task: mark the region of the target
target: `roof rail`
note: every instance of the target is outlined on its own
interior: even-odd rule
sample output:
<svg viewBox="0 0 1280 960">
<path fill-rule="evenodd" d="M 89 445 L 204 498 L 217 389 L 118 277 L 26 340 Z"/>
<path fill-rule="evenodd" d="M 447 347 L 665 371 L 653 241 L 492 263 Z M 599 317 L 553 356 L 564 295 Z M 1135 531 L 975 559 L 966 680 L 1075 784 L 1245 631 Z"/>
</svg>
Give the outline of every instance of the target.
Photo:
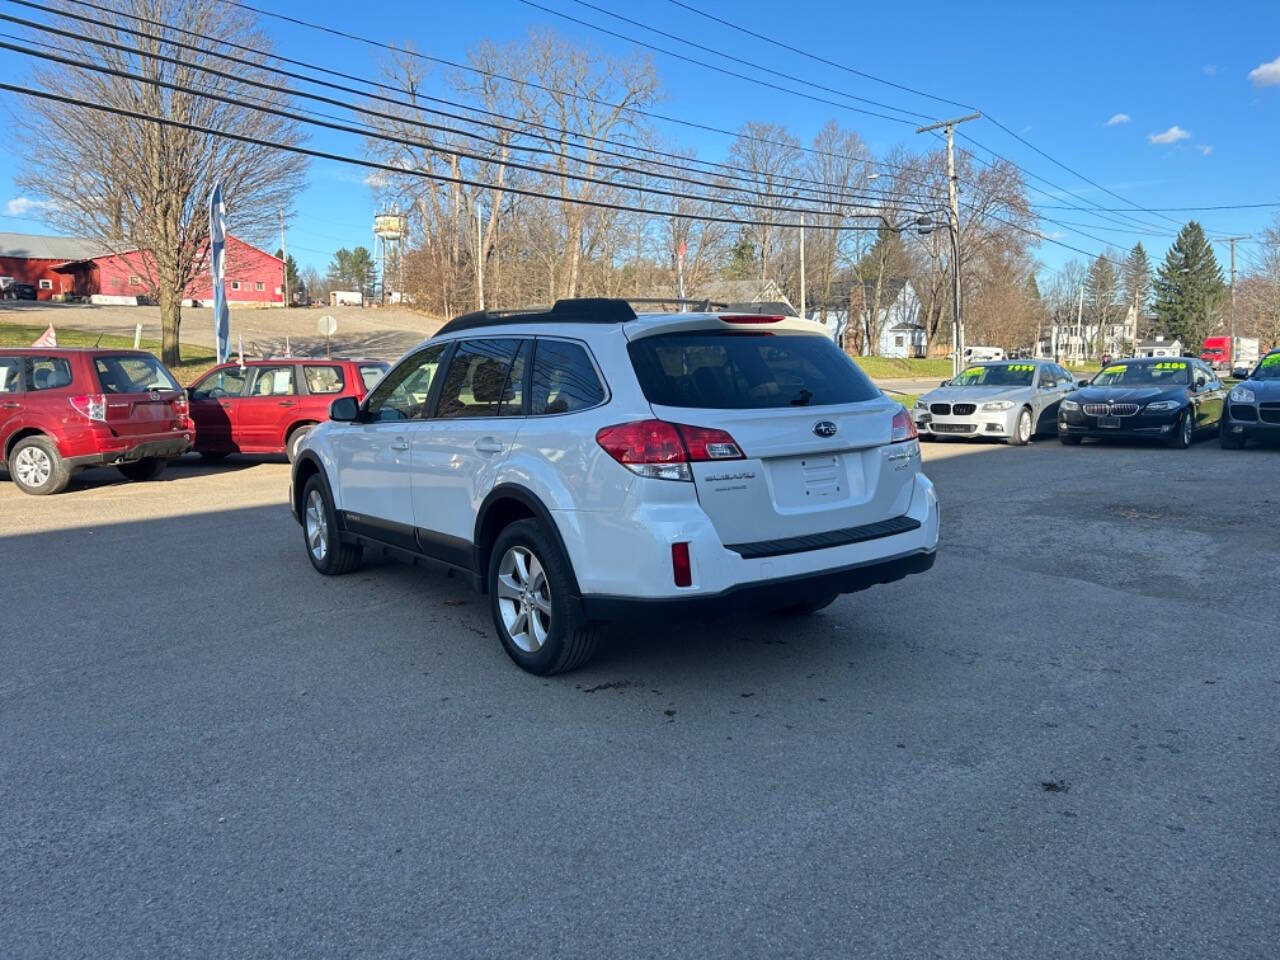
<svg viewBox="0 0 1280 960">
<path fill-rule="evenodd" d="M 516 310 L 488 311 L 477 311 L 459 316 L 449 321 L 437 332 L 436 336 L 489 326 L 531 323 L 594 323 L 613 324 L 629 322 L 637 317 L 627 300 L 606 298 L 559 299 L 550 309 L 544 307 Z"/>
</svg>

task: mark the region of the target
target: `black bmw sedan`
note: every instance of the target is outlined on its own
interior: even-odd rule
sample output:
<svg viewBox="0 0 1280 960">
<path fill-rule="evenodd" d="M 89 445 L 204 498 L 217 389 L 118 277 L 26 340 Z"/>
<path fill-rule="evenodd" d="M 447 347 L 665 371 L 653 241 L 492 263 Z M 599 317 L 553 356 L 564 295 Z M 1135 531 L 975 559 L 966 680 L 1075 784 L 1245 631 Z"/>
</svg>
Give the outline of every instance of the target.
<svg viewBox="0 0 1280 960">
<path fill-rule="evenodd" d="M 1249 438 L 1280 440 L 1280 350 L 1273 350 L 1264 356 L 1253 372 L 1230 391 L 1228 406 L 1221 423 L 1221 443 L 1224 448 L 1241 449 Z"/>
<path fill-rule="evenodd" d="M 1198 358 L 1184 357 L 1175 359 L 1157 358 L 1123 360 L 1109 364 L 1091 381 L 1062 400 L 1058 415 L 1058 436 L 1063 444 L 1079 444 L 1084 437 L 1156 438 L 1179 448 L 1189 447 L 1198 434 L 1219 429 L 1226 393 L 1215 373 Z"/>
</svg>

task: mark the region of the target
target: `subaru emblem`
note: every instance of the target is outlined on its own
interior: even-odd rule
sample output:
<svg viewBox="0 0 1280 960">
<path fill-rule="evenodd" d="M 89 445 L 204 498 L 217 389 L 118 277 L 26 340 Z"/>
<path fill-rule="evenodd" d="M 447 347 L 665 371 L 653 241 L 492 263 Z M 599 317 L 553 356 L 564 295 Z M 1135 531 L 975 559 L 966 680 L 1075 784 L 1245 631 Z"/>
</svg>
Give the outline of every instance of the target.
<svg viewBox="0 0 1280 960">
<path fill-rule="evenodd" d="M 830 421 L 824 420 L 816 422 L 813 426 L 813 433 L 819 437 L 828 438 L 836 434 L 838 429 L 836 424 Z"/>
</svg>

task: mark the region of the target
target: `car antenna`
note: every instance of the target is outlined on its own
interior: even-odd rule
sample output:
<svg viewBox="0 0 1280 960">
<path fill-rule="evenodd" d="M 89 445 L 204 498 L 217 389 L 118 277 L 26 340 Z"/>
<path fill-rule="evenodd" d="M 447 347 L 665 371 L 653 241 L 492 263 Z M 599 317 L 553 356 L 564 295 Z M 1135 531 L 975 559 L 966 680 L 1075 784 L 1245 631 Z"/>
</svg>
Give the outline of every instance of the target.
<svg viewBox="0 0 1280 960">
<path fill-rule="evenodd" d="M 95 350 L 99 345 L 101 340 L 104 334 L 100 333 L 97 339 L 94 344 Z"/>
</svg>

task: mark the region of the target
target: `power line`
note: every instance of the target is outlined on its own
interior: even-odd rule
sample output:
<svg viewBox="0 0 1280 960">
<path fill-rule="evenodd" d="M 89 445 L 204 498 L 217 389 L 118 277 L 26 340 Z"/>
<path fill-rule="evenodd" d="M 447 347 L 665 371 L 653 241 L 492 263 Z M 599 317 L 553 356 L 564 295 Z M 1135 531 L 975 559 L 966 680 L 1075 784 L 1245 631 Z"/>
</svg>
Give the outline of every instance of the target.
<svg viewBox="0 0 1280 960">
<path fill-rule="evenodd" d="M 299 119 L 304 123 L 341 132 L 359 135 L 405 146 L 436 151 L 439 146 L 366 127 L 315 117 L 300 117 L 297 112 L 269 106 L 255 105 L 236 98 L 209 91 L 201 91 L 180 84 L 148 77 L 111 67 L 80 61 L 55 53 L 35 53 L 19 44 L 0 41 L 0 49 L 9 49 L 22 55 L 42 58 L 80 69 L 90 70 L 234 105 L 247 106 L 253 110 L 287 119 Z M 630 192 L 684 200 L 694 200 L 726 207 L 759 210 L 791 216 L 808 216 L 820 218 L 832 215 L 830 211 L 804 207 L 782 207 L 740 198 L 724 198 L 699 194 L 692 195 L 655 187 L 649 187 L 538 166 L 510 159 L 498 160 L 452 147 L 448 152 L 458 157 L 587 184 L 615 188 Z M 140 51 L 111 43 L 107 45 L 139 55 L 197 69 L 203 68 L 162 54 Z M 237 82 L 270 89 L 270 85 L 210 69 L 209 72 Z M 484 188 L 501 192 L 514 192 L 509 187 L 485 183 Z M 765 221 L 768 226 L 777 226 L 776 221 Z M 344 106 L 341 102 L 320 98 Z"/>
<path fill-rule="evenodd" d="M 866 79 L 915 95 L 971 111 L 977 110 L 974 106 L 932 94 L 850 67 L 846 65 L 800 49 L 771 37 L 756 32 L 693 6 L 680 0 L 669 0 L 673 5 L 752 37 L 775 45 L 796 54 L 822 63 L 859 77 Z"/>
<path fill-rule="evenodd" d="M 218 129 L 38 89 L 0 81 L 0 91 L 51 101 L 235 141 L 350 165 L 434 181 L 493 190 L 493 185 L 461 177 L 453 177 L 340 154 Z M 502 192 L 561 203 L 640 214 L 662 219 L 676 219 L 750 226 L 777 227 L 777 222 L 658 210 L 627 204 L 579 198 L 568 198 L 520 187 L 502 187 Z M 811 223 L 806 228 L 830 232 L 865 231 L 879 230 L 880 226 L 842 225 Z M 196 96 L 211 96 L 196 90 L 184 90 Z"/>
<path fill-rule="evenodd" d="M 933 116 L 855 95 L 759 64 L 752 65 L 758 70 L 855 101 L 898 112 L 918 119 L 933 120 Z M 698 50 L 735 62 L 740 62 L 739 58 L 731 57 L 710 47 L 677 35 L 659 29 L 608 10 L 586 0 L 572 0 L 579 5 L 684 44 Z M 526 4 L 559 16 L 564 15 L 534 3 Z M 655 47 L 654 49 L 672 56 L 681 56 L 669 51 L 663 51 Z M 746 77 L 752 82 L 758 82 L 753 78 Z M 702 65 L 709 66 L 697 61 L 690 61 Z"/>
<path fill-rule="evenodd" d="M 403 93 L 432 102 L 442 103 L 472 112 L 563 135 L 569 135 L 589 142 L 598 153 L 631 161 L 625 168 L 610 167 L 634 172 L 634 163 L 639 162 L 700 175 L 709 174 L 751 183 L 751 178 L 688 167 L 689 163 L 745 173 L 751 172 L 748 168 L 712 161 L 700 160 L 633 144 L 623 144 L 613 140 L 556 127 L 534 121 L 512 117 L 473 106 L 425 95 L 416 90 L 392 86 L 376 81 L 309 64 L 250 46 L 222 40 L 223 45 L 258 56 L 266 57 L 379 88 Z M 530 136 L 529 131 L 429 107 L 417 102 L 411 103 L 279 68 L 255 63 L 255 67 L 308 83 L 396 105 L 407 109 L 444 117 L 466 123 L 472 123 L 524 137 Z M 816 187 L 802 186 L 798 188 L 814 195 L 852 197 L 862 200 L 880 200 L 885 198 L 880 191 L 866 187 L 855 189 L 844 187 L 833 188 L 831 184 L 809 178 L 783 174 L 778 179 L 802 185 L 812 184 Z M 500 146 L 527 152 L 539 152 L 559 157 L 561 153 L 544 148 L 522 146 L 466 131 L 396 116 L 395 121 L 448 132 Z M 98 5 L 87 0 L 67 0 L 81 6 L 144 23 L 166 31 L 175 31 L 207 42 L 207 38 L 193 31 Z M 150 39 L 162 39 L 165 43 L 240 64 L 241 60 L 217 51 L 137 30 L 115 23 L 111 29 Z M 7 0 L 12 3 L 86 23 L 96 24 L 100 21 L 26 0 Z M 50 31 L 81 40 L 110 46 L 109 41 L 101 41 L 62 31 L 20 18 L 0 14 L 0 19 L 21 24 L 36 30 Z M 635 153 L 601 147 L 595 144 L 608 144 L 632 151 L 679 159 L 685 163 L 674 163 L 637 157 Z M 646 175 L 715 187 L 719 186 L 645 170 Z M 891 166 L 869 158 L 854 158 L 866 163 Z M 594 165 L 611 167 L 606 163 L 592 158 Z M 317 97 L 295 89 L 295 95 Z M 919 181 L 907 181 L 917 185 L 925 185 Z M 192 64 L 197 69 L 206 69 Z"/>
</svg>

